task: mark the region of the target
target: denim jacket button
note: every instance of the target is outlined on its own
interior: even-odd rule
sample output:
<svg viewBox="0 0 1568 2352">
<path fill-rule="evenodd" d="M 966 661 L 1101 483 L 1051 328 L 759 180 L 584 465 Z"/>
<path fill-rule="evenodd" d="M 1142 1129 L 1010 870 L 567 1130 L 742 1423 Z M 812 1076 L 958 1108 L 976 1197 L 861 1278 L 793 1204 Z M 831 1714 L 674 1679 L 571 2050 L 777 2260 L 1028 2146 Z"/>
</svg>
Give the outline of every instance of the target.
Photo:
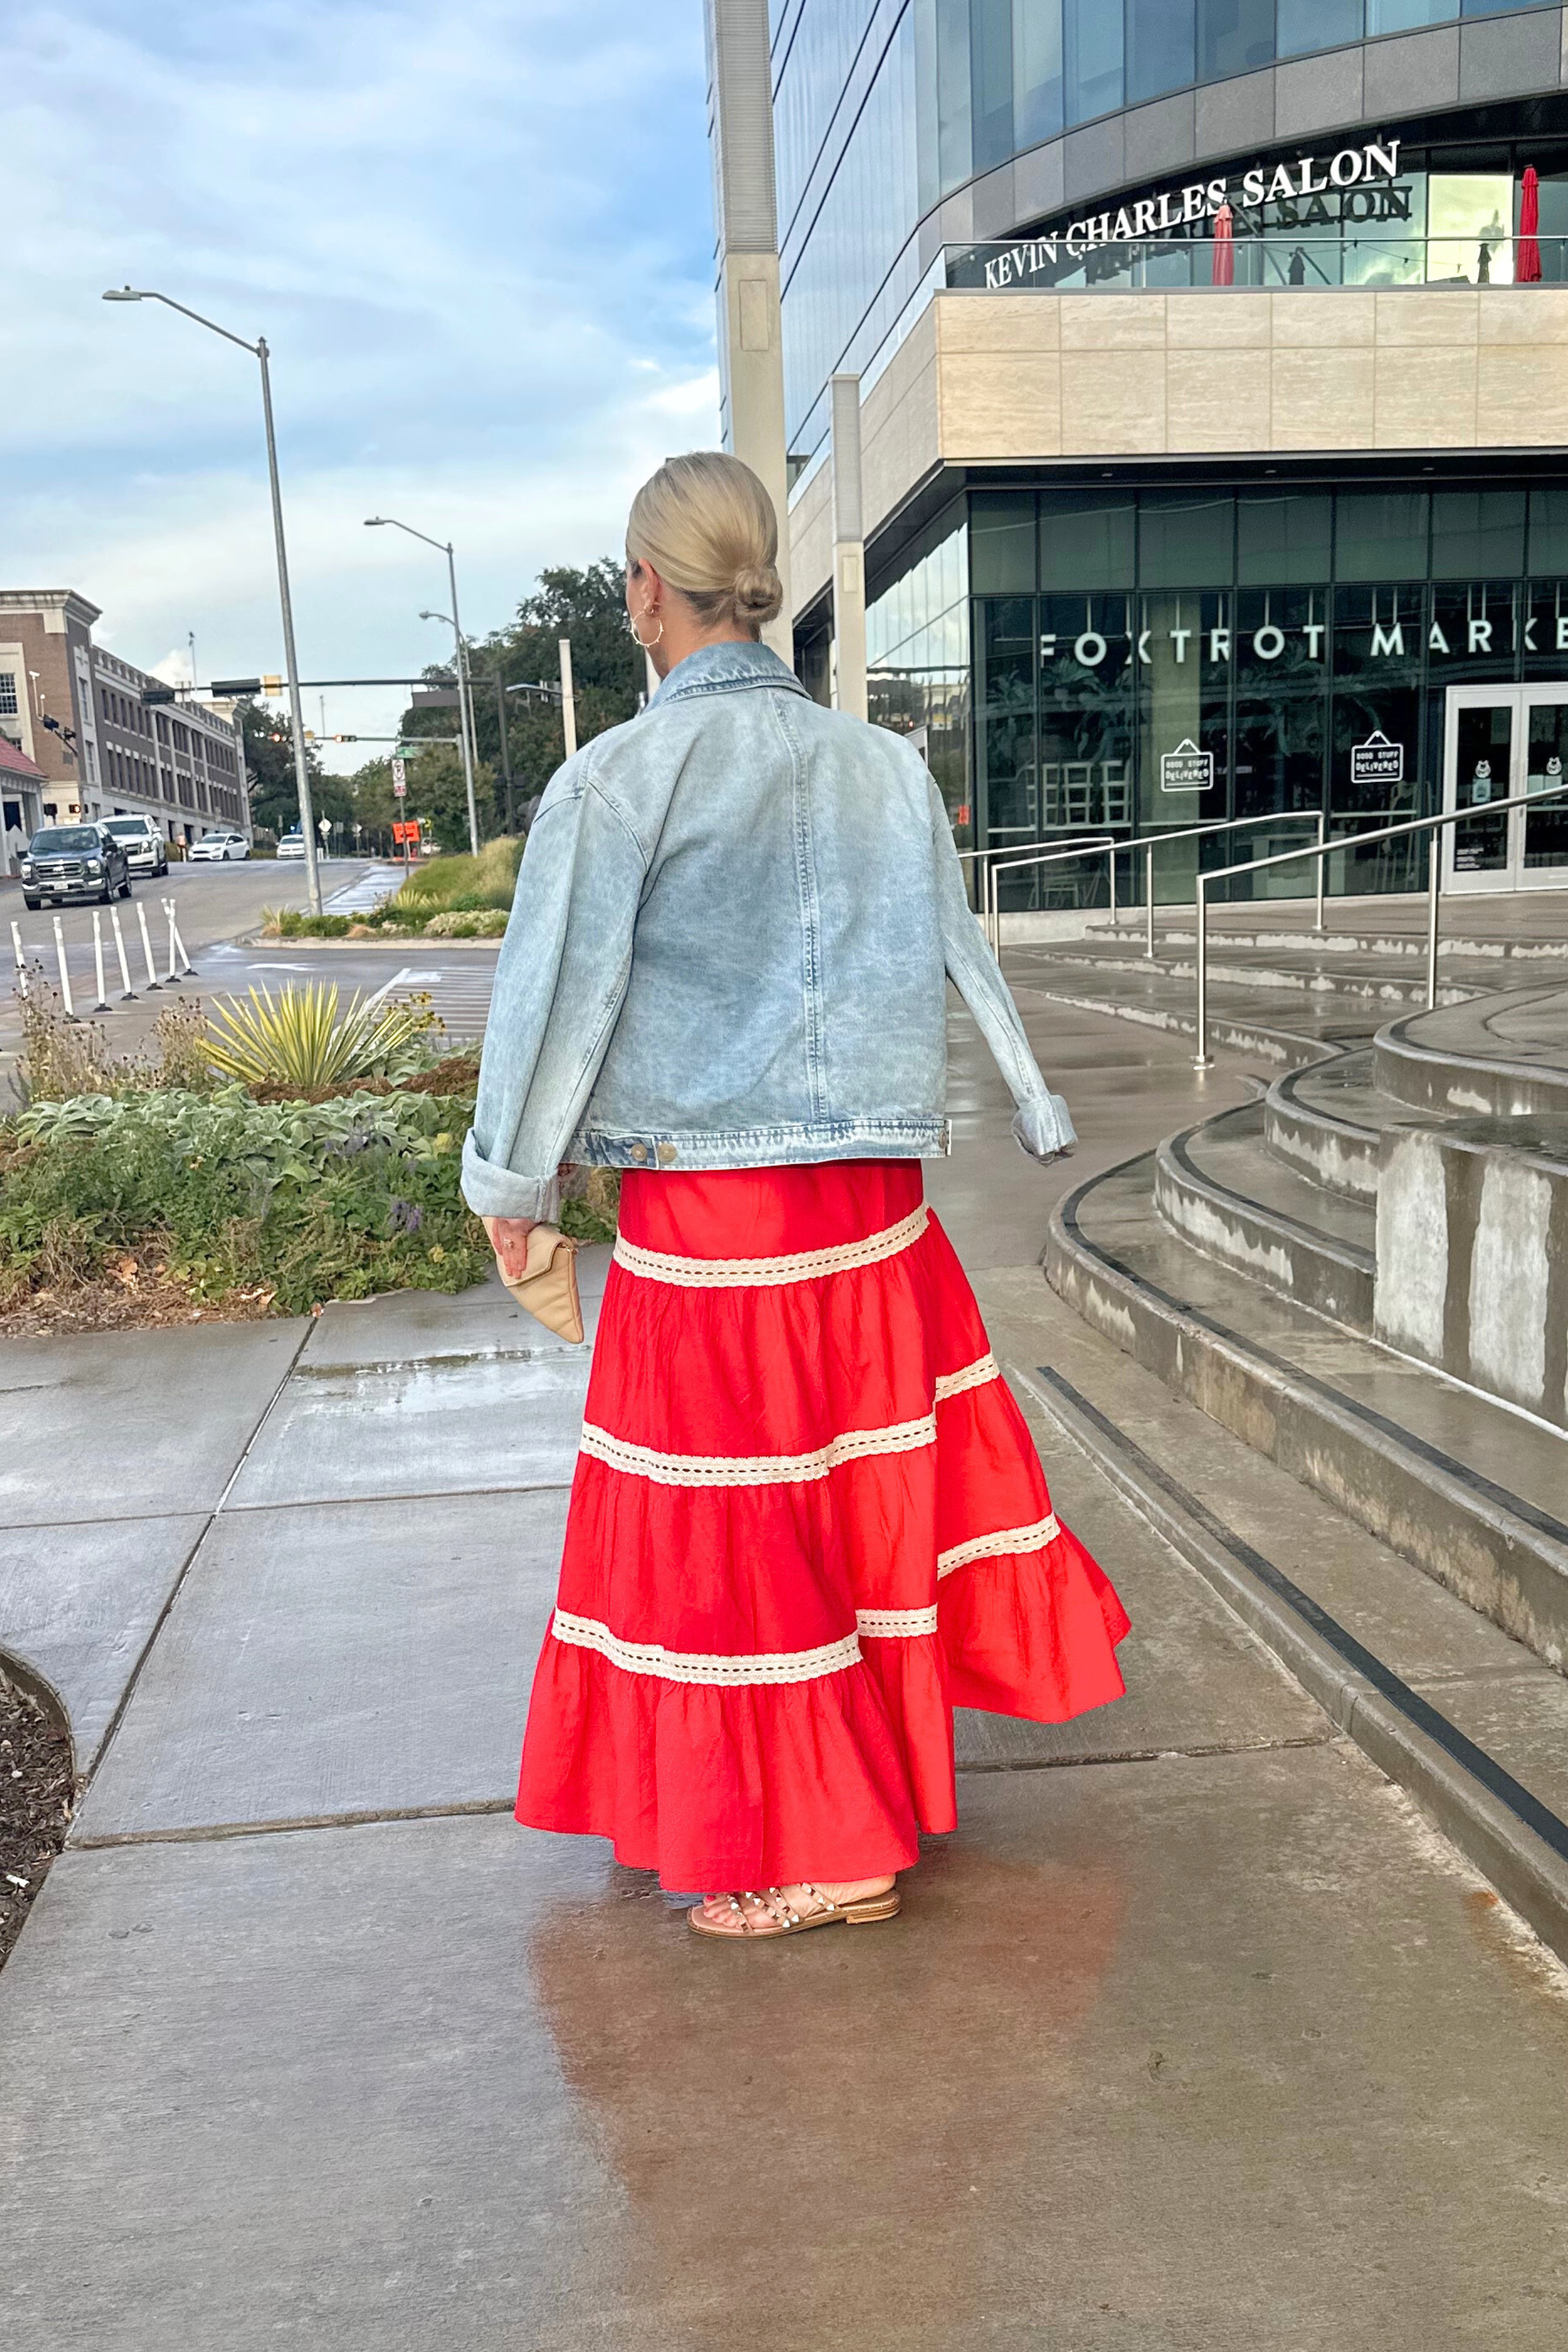
<svg viewBox="0 0 1568 2352">
<path fill-rule="evenodd" d="M 649 1157 L 648 1148 L 643 1143 L 637 1143 L 632 1147 L 631 1155 L 632 1160 L 640 1165 L 645 1163 Z"/>
<path fill-rule="evenodd" d="M 657 1146 L 657 1160 L 660 1166 L 666 1167 L 674 1164 L 678 1158 L 678 1150 L 676 1146 L 665 1140 Z"/>
</svg>

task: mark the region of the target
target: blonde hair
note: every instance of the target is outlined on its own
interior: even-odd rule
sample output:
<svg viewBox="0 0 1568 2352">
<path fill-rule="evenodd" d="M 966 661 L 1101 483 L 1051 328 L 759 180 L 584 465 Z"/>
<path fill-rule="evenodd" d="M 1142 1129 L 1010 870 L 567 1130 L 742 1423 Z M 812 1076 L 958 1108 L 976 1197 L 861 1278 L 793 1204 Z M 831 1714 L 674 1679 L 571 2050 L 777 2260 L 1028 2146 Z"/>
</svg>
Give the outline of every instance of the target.
<svg viewBox="0 0 1568 2352">
<path fill-rule="evenodd" d="M 755 635 L 779 614 L 784 598 L 777 563 L 779 529 L 774 507 L 758 476 L 742 461 L 723 451 L 697 451 L 670 458 L 637 492 L 629 513 L 626 539 L 628 563 L 647 562 L 689 602 L 706 628 L 732 623 Z"/>
</svg>

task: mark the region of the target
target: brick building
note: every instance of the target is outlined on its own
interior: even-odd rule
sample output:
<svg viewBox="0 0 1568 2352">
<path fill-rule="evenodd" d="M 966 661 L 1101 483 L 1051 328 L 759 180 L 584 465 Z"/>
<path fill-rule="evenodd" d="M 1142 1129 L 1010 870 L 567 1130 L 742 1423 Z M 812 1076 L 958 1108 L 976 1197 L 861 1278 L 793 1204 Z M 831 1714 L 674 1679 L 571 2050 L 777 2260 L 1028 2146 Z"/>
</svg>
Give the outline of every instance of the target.
<svg viewBox="0 0 1568 2352">
<path fill-rule="evenodd" d="M 21 831 L 29 833 L 37 824 L 119 814 L 149 814 L 172 843 L 190 843 L 221 824 L 250 831 L 243 739 L 230 703 L 206 703 L 187 696 L 171 705 L 163 682 L 94 643 L 91 632 L 99 609 L 70 590 L 0 590 L 0 733 L 42 772 L 30 793 L 5 791 Z M 0 872 L 11 871 L 11 859 L 0 831 Z"/>
</svg>

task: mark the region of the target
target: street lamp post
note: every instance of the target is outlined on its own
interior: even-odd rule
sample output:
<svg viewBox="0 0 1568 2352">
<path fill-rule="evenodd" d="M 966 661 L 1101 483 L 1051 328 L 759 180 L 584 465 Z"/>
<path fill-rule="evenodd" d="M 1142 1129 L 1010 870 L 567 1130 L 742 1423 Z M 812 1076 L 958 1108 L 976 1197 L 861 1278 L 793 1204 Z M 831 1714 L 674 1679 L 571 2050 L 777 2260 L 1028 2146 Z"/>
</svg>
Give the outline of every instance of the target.
<svg viewBox="0 0 1568 2352">
<path fill-rule="evenodd" d="M 288 691 L 300 829 L 304 845 L 308 901 L 312 912 L 320 914 L 322 906 L 287 564 L 269 376 L 269 352 L 265 337 L 250 342 L 162 293 L 127 287 L 105 291 L 102 299 L 119 302 L 152 299 L 162 303 L 249 352 L 259 363 L 281 613 L 285 664 Z"/>
<path fill-rule="evenodd" d="M 453 542 L 439 542 L 397 519 L 379 516 L 366 519 L 366 527 L 394 527 L 446 554 L 452 606 L 450 620 L 455 638 L 462 746 L 471 849 L 476 856 L 480 846 L 476 795 L 473 719 L 465 646 L 461 630 Z"/>
</svg>

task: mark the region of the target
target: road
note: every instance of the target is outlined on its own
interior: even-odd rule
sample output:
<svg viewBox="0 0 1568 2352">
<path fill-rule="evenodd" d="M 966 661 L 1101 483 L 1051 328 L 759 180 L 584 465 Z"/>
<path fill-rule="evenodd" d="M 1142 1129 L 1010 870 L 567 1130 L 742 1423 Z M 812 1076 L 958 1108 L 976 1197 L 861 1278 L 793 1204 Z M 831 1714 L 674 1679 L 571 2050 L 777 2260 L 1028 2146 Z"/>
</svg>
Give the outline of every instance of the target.
<svg viewBox="0 0 1568 2352">
<path fill-rule="evenodd" d="M 135 997 L 122 999 L 109 910 L 77 908 L 61 912 L 61 928 L 76 1012 L 92 1015 L 96 996 L 92 915 L 98 912 L 104 940 L 108 1011 L 96 1014 L 114 1052 L 141 1051 L 169 999 L 167 926 L 162 901 L 172 899 L 178 929 L 194 971 L 177 980 L 178 992 L 211 999 L 262 984 L 275 991 L 293 980 L 320 978 L 337 983 L 346 997 L 357 990 L 428 991 L 454 1042 L 482 1035 L 497 951 L 489 946 L 414 942 L 325 947 L 255 938 L 266 908 L 305 905 L 305 877 L 299 866 L 258 861 L 251 865 L 174 866 L 165 881 L 139 880 L 131 903 L 118 905 Z M 27 913 L 14 887 L 0 887 L 0 925 L 8 949 L 10 922 L 17 922 L 29 968 L 52 986 L 58 985 L 52 910 Z M 368 906 L 397 883 L 394 870 L 365 860 L 337 860 L 323 866 L 323 896 L 345 912 Z M 21 1036 L 14 990 L 8 985 L 0 993 L 0 1100 L 9 1091 Z M 139 913 L 146 912 L 159 988 L 148 991 Z"/>
</svg>

